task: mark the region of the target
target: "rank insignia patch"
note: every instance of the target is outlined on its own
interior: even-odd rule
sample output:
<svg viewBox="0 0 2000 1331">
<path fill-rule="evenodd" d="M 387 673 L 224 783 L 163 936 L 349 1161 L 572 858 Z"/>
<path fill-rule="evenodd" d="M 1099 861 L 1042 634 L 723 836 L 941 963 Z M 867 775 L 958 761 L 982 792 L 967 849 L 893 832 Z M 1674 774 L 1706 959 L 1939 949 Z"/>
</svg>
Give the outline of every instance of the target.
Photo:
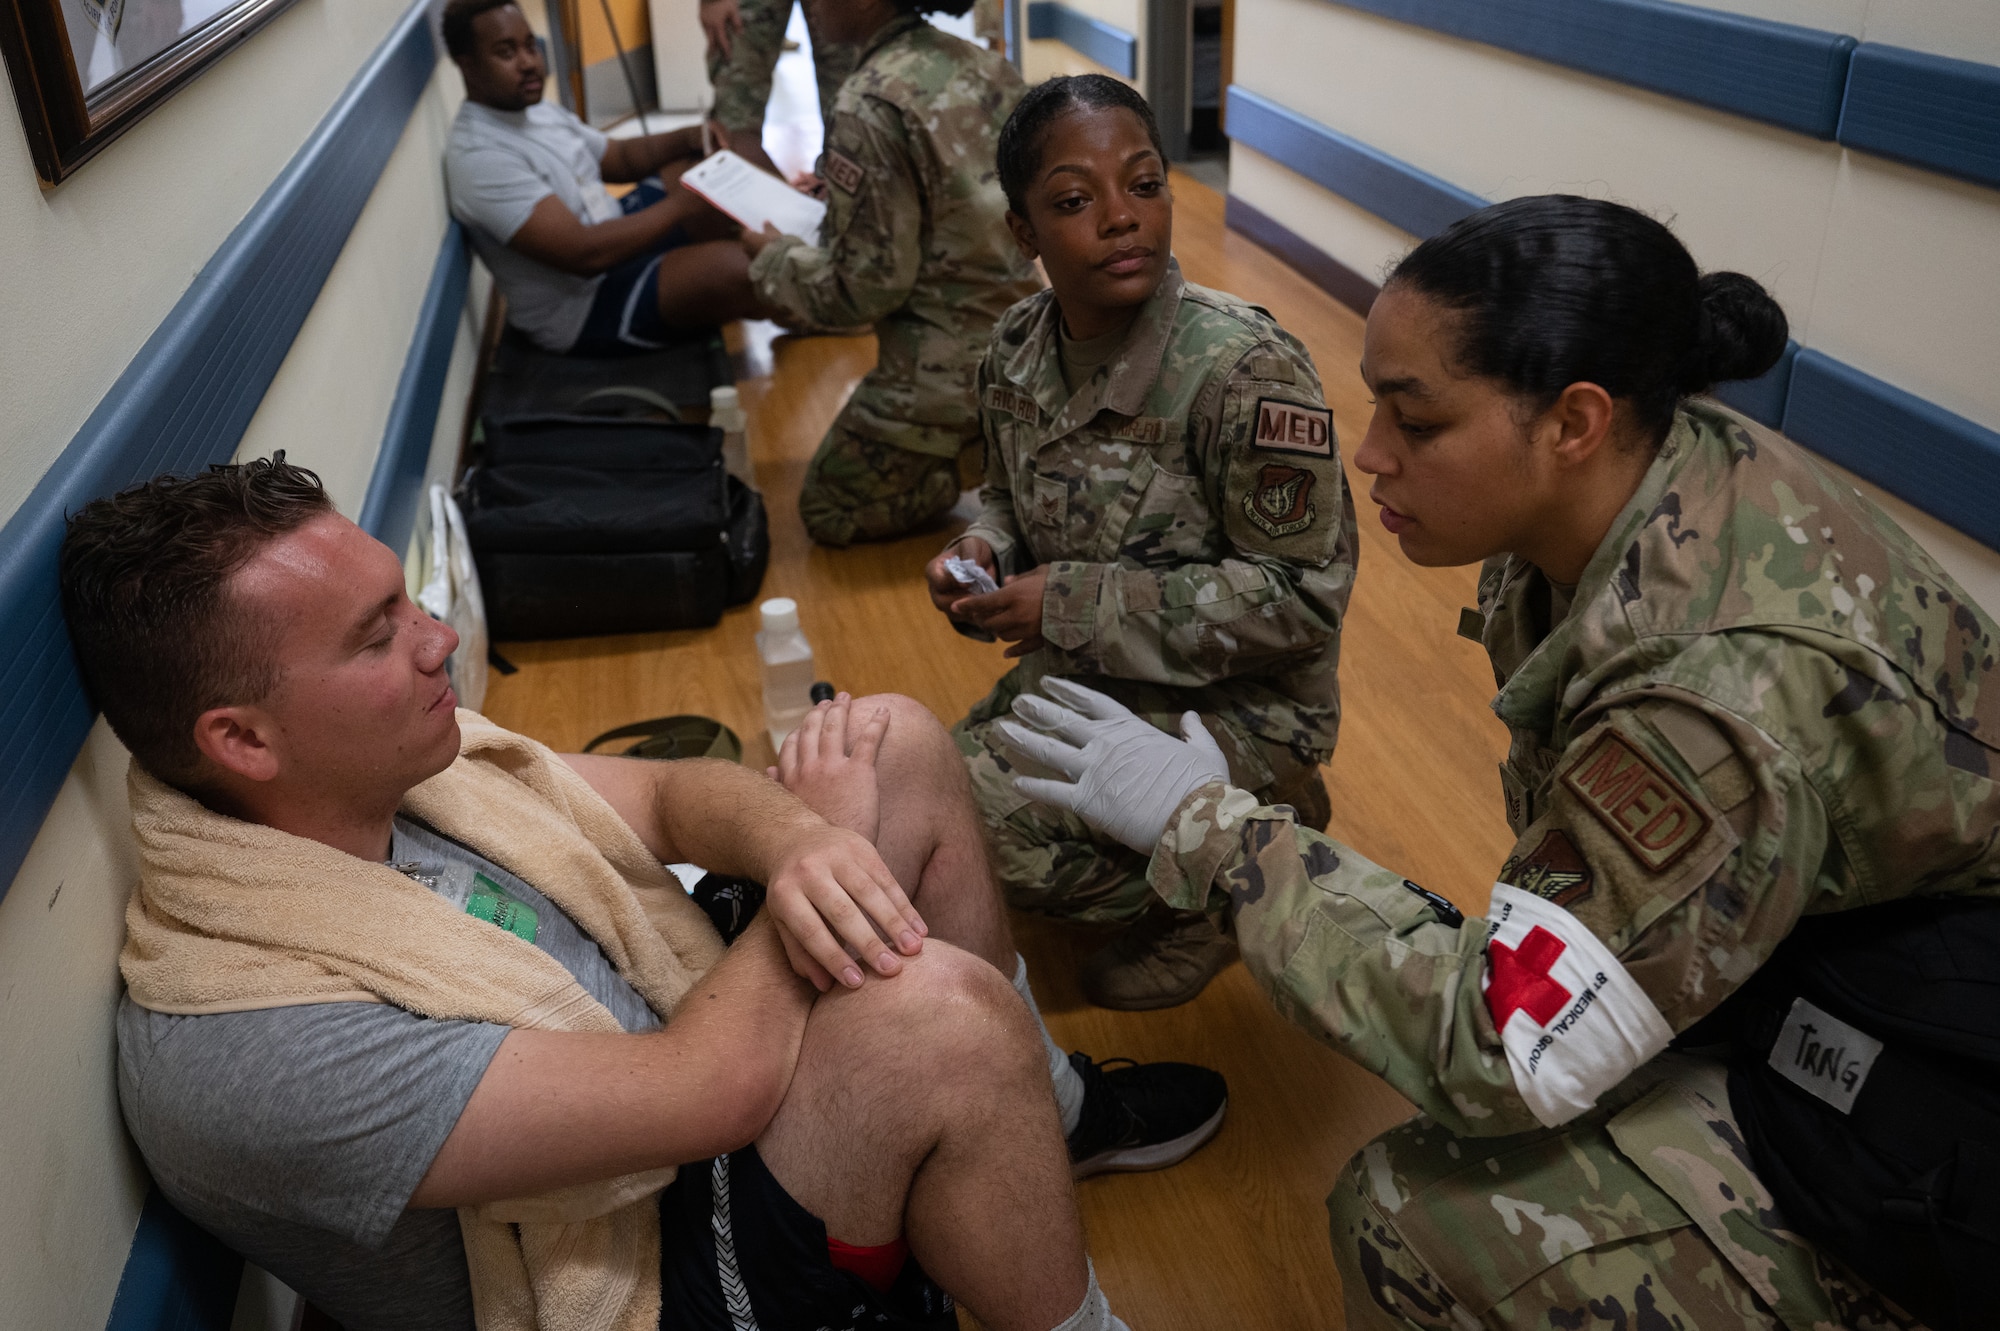
<svg viewBox="0 0 2000 1331">
<path fill-rule="evenodd" d="M 859 164 L 835 150 L 827 149 L 822 157 L 819 174 L 830 183 L 851 195 L 858 192 L 864 180 L 865 172 Z"/>
<path fill-rule="evenodd" d="M 1262 449 L 1328 458 L 1333 454 L 1333 431 L 1330 409 L 1313 408 L 1276 399 L 1262 398 L 1257 402 L 1253 445 Z"/>
<path fill-rule="evenodd" d="M 1648 759 L 1616 732 L 1606 730 L 1584 755 L 1562 772 L 1562 783 L 1617 837 L 1640 863 L 1657 873 L 1671 866 L 1709 830 L 1710 818 L 1673 778 Z"/>
<path fill-rule="evenodd" d="M 1316 476 L 1311 472 L 1285 465 L 1267 464 L 1260 468 L 1255 488 L 1243 499 L 1243 509 L 1251 521 L 1274 539 L 1304 531 L 1315 519 L 1316 511 L 1309 498 Z"/>
<path fill-rule="evenodd" d="M 1510 857 L 1501 870 L 1501 880 L 1564 908 L 1590 895 L 1594 885 L 1593 872 L 1565 831 L 1556 829 L 1548 832 L 1534 850 L 1525 856 Z"/>
</svg>

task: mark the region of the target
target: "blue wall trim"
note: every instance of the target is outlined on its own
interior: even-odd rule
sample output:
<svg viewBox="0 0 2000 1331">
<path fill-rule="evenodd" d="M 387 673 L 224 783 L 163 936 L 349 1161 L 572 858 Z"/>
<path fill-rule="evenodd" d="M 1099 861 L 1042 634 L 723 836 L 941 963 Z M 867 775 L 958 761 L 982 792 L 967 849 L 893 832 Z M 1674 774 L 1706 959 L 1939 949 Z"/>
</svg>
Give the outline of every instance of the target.
<svg viewBox="0 0 2000 1331">
<path fill-rule="evenodd" d="M 1853 57 L 1839 132 L 1842 144 L 1898 159 L 1989 186 L 2000 186 L 2000 67 L 1944 57 L 1869 42 L 1859 47 Z"/>
<path fill-rule="evenodd" d="M 107 1323 L 107 1331 L 229 1331 L 244 1265 L 243 1259 L 172 1207 L 155 1186 L 146 1199 Z"/>
<path fill-rule="evenodd" d="M 1420 237 L 1429 236 L 1487 204 L 1486 200 L 1233 83 L 1225 92 L 1228 136 Z"/>
<path fill-rule="evenodd" d="M 1988 546 L 2000 549 L 2000 434 L 1814 350 L 1806 349 L 1796 359 L 1783 427 L 1785 434 Z"/>
<path fill-rule="evenodd" d="M 1030 39 L 1056 39 L 1125 78 L 1136 78 L 1138 69 L 1138 40 L 1134 35 L 1054 0 L 1033 0 L 1028 6 L 1028 35 Z"/>
<path fill-rule="evenodd" d="M 1854 37 L 1659 0 L 1332 0 L 1344 6 L 1494 46 L 1827 139 L 1834 137 Z"/>
<path fill-rule="evenodd" d="M 447 225 L 388 419 L 382 443 L 357 524 L 400 554 L 407 544 L 419 502 L 421 482 L 428 463 L 444 388 L 467 296 L 470 272 L 470 251 L 463 227 L 455 221 Z"/>
<path fill-rule="evenodd" d="M 365 65 L 316 130 L 199 274 L 25 502 L 0 531 L 0 769 L 10 777 L 0 790 L 0 895 L 10 885 L 92 723 L 94 712 L 84 695 L 59 612 L 56 569 L 65 516 L 91 500 L 164 471 L 195 469 L 231 456 L 313 303 L 438 61 L 424 6 L 419 0 Z"/>
</svg>

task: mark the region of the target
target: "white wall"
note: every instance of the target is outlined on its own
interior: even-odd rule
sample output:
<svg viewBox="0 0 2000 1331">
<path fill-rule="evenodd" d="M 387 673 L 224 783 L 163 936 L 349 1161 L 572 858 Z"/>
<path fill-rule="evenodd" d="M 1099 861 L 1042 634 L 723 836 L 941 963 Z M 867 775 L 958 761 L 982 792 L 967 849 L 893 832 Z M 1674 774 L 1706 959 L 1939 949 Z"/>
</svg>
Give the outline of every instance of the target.
<svg viewBox="0 0 2000 1331">
<path fill-rule="evenodd" d="M 1704 267 L 1742 270 L 1768 285 L 1784 305 L 1798 340 L 1992 429 L 2000 423 L 2000 193 L 1730 114 L 1317 0 L 1238 0 L 1235 72 L 1240 85 L 1489 200 L 1557 190 L 1615 199 L 1667 219 Z M 2000 7 L 1991 0 L 1724 0 L 1719 7 L 1944 53 L 2000 61 Z M 1279 165 L 1238 145 L 1232 150 L 1231 191 L 1362 275 L 1375 279 L 1415 238 Z M 1956 538 L 1979 554 L 1967 589 L 2000 610 L 2000 555 Z"/>
<path fill-rule="evenodd" d="M 15 510 L 223 239 L 276 176 L 405 11 L 408 0 L 303 0 L 52 192 L 38 189 L 11 94 L 0 101 L 0 520 Z M 115 1096 L 112 1029 L 123 907 L 136 873 L 124 799 L 125 754 L 101 723 L 93 732 L 0 910 L 0 1115 L 8 1145 L 0 1155 L 0 1328 L 91 1331 L 104 1326 L 147 1185 L 120 1127 Z M 294 460 L 321 471 L 343 512 L 358 511 L 446 222 L 438 157 L 462 89 L 446 65 L 420 102 L 323 291 L 243 441 L 244 456 L 283 446 Z M 461 323 L 430 471 L 449 471 L 471 374 L 485 283 L 475 272 L 475 296 Z M 285 1309 L 264 1289 L 238 1326 L 266 1326 Z"/>
</svg>

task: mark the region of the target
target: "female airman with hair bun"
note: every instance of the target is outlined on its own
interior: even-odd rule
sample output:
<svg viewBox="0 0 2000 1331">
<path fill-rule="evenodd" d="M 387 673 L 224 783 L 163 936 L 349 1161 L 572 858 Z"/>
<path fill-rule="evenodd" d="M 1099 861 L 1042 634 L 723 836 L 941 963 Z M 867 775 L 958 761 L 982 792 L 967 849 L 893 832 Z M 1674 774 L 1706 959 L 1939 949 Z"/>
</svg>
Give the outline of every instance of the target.
<svg viewBox="0 0 2000 1331">
<path fill-rule="evenodd" d="M 1665 225 L 1613 202 L 1544 195 L 1487 207 L 1420 245 L 1393 270 L 1367 321 L 1362 371 L 1377 406 L 1353 460 L 1404 555 L 1420 565 L 1485 565 L 1461 630 L 1490 654 L 1512 745 L 1500 775 L 1515 841 L 1481 920 L 1237 788 L 1193 746 L 1116 718 L 1088 721 L 1090 745 L 1041 796 L 1152 838 L 1151 882 L 1171 904 L 1228 913 L 1248 966 L 1290 1018 L 1383 1077 L 1425 1114 L 1358 1154 L 1329 1202 L 1351 1327 L 1893 1327 L 1974 1325 L 1957 1299 L 1984 1278 L 1960 1211 L 1979 1190 L 1950 1184 L 1961 1060 L 1920 1058 L 1923 1022 L 1866 1032 L 1868 1018 L 1949 979 L 1991 985 L 2000 861 L 2000 628 L 1882 511 L 1795 446 L 1700 394 L 1769 371 L 1786 348 L 1786 316 L 1760 284 L 1738 273 L 1704 273 Z M 1909 1226 L 1889 1225 L 1875 1178 L 1906 1168 Z"/>
</svg>

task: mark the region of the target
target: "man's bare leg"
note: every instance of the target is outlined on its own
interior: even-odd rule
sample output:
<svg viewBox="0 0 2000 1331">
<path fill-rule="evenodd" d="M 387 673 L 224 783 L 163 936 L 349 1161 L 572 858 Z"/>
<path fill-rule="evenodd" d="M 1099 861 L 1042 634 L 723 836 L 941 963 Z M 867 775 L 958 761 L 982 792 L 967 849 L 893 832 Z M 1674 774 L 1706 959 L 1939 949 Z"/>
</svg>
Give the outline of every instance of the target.
<svg viewBox="0 0 2000 1331">
<path fill-rule="evenodd" d="M 684 246 L 661 255 L 657 284 L 659 315 L 669 328 L 686 329 L 711 326 L 735 320 L 761 318 L 769 314 L 749 285 L 747 256 L 736 241 L 714 240 Z"/>
<path fill-rule="evenodd" d="M 934 941 L 894 979 L 870 979 L 859 991 L 836 990 L 814 1004 L 788 1096 L 756 1146 L 775 1179 L 843 1243 L 878 1246 L 903 1234 L 925 1271 L 994 1331 L 1048 1331 L 1075 1313 L 1086 1295 L 1088 1272 L 1066 1150 L 1049 1093 L 1039 1033 L 1006 979 L 963 952 Z"/>
<path fill-rule="evenodd" d="M 877 761 L 881 806 L 894 813 L 881 819 L 876 848 L 936 935 L 980 956 L 1011 978 L 1017 957 L 1007 917 L 991 873 L 965 763 L 948 731 L 924 705 L 901 695 L 878 695 L 856 700 L 851 707 L 860 716 L 885 706 L 891 715 Z"/>
</svg>

